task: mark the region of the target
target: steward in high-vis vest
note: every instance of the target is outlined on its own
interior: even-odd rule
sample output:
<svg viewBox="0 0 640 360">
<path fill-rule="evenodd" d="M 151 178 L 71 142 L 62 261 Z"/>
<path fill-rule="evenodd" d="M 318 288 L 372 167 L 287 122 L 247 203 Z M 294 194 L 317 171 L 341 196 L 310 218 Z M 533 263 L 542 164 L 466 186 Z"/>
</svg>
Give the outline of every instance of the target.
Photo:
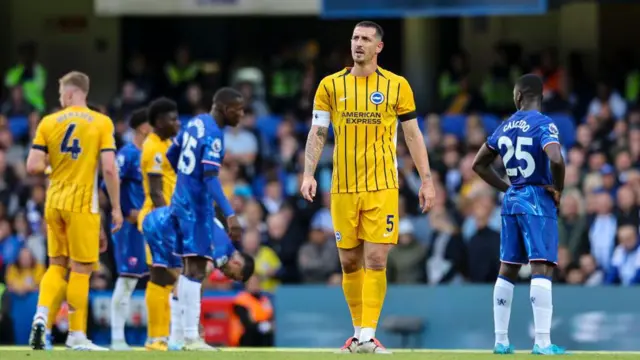
<svg viewBox="0 0 640 360">
<path fill-rule="evenodd" d="M 229 341 L 229 346 L 256 347 L 268 347 L 273 346 L 274 341 L 273 330 L 273 310 L 271 302 L 268 297 L 263 294 L 260 287 L 260 280 L 255 274 L 246 282 L 246 290 L 238 294 L 234 301 L 234 312 L 231 318 Z"/>
<path fill-rule="evenodd" d="M 6 74 L 4 83 L 7 88 L 12 88 L 17 86 L 21 86 L 23 90 L 25 99 L 31 105 L 40 112 L 44 112 L 46 105 L 44 92 L 46 85 L 47 73 L 44 67 L 40 64 L 36 62 L 36 44 L 32 42 L 28 42 L 20 45 L 18 49 L 19 55 L 19 62 L 8 70 Z"/>
</svg>

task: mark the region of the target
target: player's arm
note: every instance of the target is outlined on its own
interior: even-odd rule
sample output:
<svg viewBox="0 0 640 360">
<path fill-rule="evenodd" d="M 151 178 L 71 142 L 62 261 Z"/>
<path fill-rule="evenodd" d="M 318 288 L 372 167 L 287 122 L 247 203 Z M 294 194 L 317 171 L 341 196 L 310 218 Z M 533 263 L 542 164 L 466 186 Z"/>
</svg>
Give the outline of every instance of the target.
<svg viewBox="0 0 640 360">
<path fill-rule="evenodd" d="M 46 117 L 37 127 L 35 136 L 32 143 L 32 147 L 29 152 L 26 164 L 26 171 L 31 175 L 44 174 L 47 168 L 47 154 L 48 150 L 45 136 L 47 124 L 49 124 Z"/>
<path fill-rule="evenodd" d="M 398 104 L 397 105 L 398 120 L 401 122 L 406 144 L 414 162 L 423 184 L 431 181 L 431 172 L 429 160 L 425 142 L 417 121 L 416 107 L 413 92 L 408 82 L 405 78 L 401 78 L 400 84 Z"/>
<path fill-rule="evenodd" d="M 105 128 L 103 129 L 100 148 L 101 152 L 100 159 L 102 174 L 107 191 L 112 211 L 115 210 L 121 211 L 120 198 L 120 180 L 118 168 L 116 161 L 116 150 L 114 134 L 114 127 L 112 122 L 109 120 L 105 122 Z"/>
<path fill-rule="evenodd" d="M 548 157 L 550 162 L 550 168 L 555 189 L 559 192 L 562 192 L 564 188 L 565 168 L 564 160 L 561 151 L 561 147 L 558 142 L 548 143 L 548 144 L 544 146 L 544 150 Z"/>
<path fill-rule="evenodd" d="M 157 208 L 166 206 L 163 191 L 163 162 L 167 160 L 164 152 L 158 151 L 149 144 L 147 144 L 147 147 L 144 147 L 141 157 L 141 168 L 142 176 L 146 177 L 149 185 L 149 195 L 152 201 L 153 207 Z"/>
<path fill-rule="evenodd" d="M 178 164 L 181 151 L 181 147 L 178 140 L 183 138 L 181 131 L 172 141 L 172 143 L 168 150 L 166 154 L 167 159 L 172 167 L 177 174 L 178 171 Z"/>
<path fill-rule="evenodd" d="M 209 193 L 221 211 L 223 215 L 227 220 L 230 235 L 233 241 L 239 241 L 241 234 L 241 228 L 238 221 L 232 206 L 224 194 L 222 185 L 219 179 L 219 172 L 223 155 L 221 133 L 217 137 L 209 138 L 201 149 L 201 164 L 203 172 L 203 178 Z"/>
<path fill-rule="evenodd" d="M 325 83 L 325 79 L 322 80 L 315 94 L 312 118 L 312 126 L 308 134 L 305 150 L 305 157 L 304 176 L 313 178 L 327 138 L 328 130 L 331 120 L 331 95 L 328 88 Z"/>
<path fill-rule="evenodd" d="M 507 183 L 499 176 L 491 165 L 499 153 L 497 152 L 486 143 L 485 142 L 478 152 L 473 163 L 473 170 L 486 182 L 493 187 L 502 192 L 506 192 L 510 185 Z"/>
</svg>

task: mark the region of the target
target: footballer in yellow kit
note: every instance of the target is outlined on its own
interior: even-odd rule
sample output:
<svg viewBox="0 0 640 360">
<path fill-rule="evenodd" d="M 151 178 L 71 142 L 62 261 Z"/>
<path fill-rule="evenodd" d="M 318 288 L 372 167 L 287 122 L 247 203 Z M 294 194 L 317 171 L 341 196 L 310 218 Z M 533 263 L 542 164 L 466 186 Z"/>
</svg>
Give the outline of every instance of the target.
<svg viewBox="0 0 640 360">
<path fill-rule="evenodd" d="M 314 100 L 312 128 L 308 135 L 305 154 L 305 167 L 301 191 L 304 198 L 312 202 L 318 186 L 313 176 L 326 139 L 329 125 L 333 126 L 334 137 L 333 170 L 331 185 L 331 213 L 343 274 L 343 289 L 350 311 L 355 334 L 347 340 L 341 351 L 365 353 L 389 353 L 374 336 L 386 292 L 386 270 L 388 253 L 398 239 L 398 178 L 396 152 L 398 125 L 402 125 L 404 137 L 422 181 L 422 185 L 418 194 L 423 211 L 427 211 L 432 205 L 435 196 L 425 144 L 416 119 L 416 107 L 411 87 L 406 79 L 378 66 L 377 57 L 383 48 L 383 29 L 377 24 L 365 20 L 355 26 L 351 40 L 351 47 L 354 66 L 323 78 L 318 87 Z"/>
<path fill-rule="evenodd" d="M 64 109 L 44 117 L 38 126 L 30 154 L 27 160 L 27 171 L 32 175 L 46 172 L 46 154 L 48 154 L 51 167 L 48 190 L 46 195 L 45 216 L 47 224 L 47 243 L 50 265 L 41 282 L 37 309 L 29 342 L 33 349 L 40 350 L 45 348 L 47 323 L 50 310 L 55 311 L 64 295 L 65 288 L 69 309 L 69 334 L 66 345 L 74 350 L 106 350 L 95 345 L 86 338 L 86 325 L 90 274 L 98 261 L 100 251 L 106 249 L 106 242 L 101 244 L 98 183 L 98 173 L 100 164 L 110 197 L 115 232 L 123 224 L 119 200 L 119 182 L 115 159 L 114 125 L 110 118 L 87 107 L 86 98 L 89 91 L 89 79 L 87 75 L 77 72 L 71 72 L 60 79 L 60 101 Z M 71 270 L 67 284 L 67 269 Z"/>
<path fill-rule="evenodd" d="M 153 209 L 169 205 L 176 184 L 177 176 L 172 166 L 166 157 L 167 152 L 172 143 L 172 139 L 179 130 L 180 124 L 178 120 L 177 105 L 171 99 L 160 98 L 153 101 L 147 108 L 147 119 L 153 130 L 144 141 L 140 160 L 140 168 L 142 176 L 145 199 L 138 216 L 138 229 L 143 233 L 142 226 L 145 218 Z M 147 262 L 150 268 L 150 278 L 145 291 L 145 299 L 148 317 L 148 334 L 145 346 L 146 350 L 153 350 L 164 351 L 168 350 L 167 338 L 169 337 L 171 316 L 170 299 L 177 275 L 175 269 L 159 266 L 154 266 L 150 249 L 146 244 L 147 254 Z M 181 261 L 177 256 L 174 266 L 179 266 Z"/>
</svg>

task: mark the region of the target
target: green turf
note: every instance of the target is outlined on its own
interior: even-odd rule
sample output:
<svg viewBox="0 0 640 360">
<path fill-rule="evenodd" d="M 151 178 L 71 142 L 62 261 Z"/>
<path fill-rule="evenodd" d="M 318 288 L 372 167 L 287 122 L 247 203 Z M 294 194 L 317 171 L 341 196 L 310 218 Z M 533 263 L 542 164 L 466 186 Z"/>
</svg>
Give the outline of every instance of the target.
<svg viewBox="0 0 640 360">
<path fill-rule="evenodd" d="M 27 350 L 23 347 L 6 347 L 0 349 L 0 360 L 76 360 L 94 359 L 99 360 L 144 360 L 148 359 L 159 360 L 165 359 L 178 360 L 209 360 L 213 359 L 218 360 L 341 360 L 346 356 L 362 358 L 371 355 L 335 354 L 333 349 L 225 349 L 219 353 L 189 352 L 147 352 L 140 349 L 129 352 L 97 352 L 93 353 L 65 351 L 64 350 L 49 352 L 42 351 L 36 352 Z M 487 351 L 447 351 L 425 350 L 397 350 L 391 357 L 401 360 L 489 360 L 502 359 L 507 360 L 540 359 L 540 357 L 521 352 L 515 355 L 499 356 L 491 354 Z M 566 358 L 573 360 L 595 360 L 636 359 L 640 358 L 640 352 L 576 352 Z"/>
</svg>

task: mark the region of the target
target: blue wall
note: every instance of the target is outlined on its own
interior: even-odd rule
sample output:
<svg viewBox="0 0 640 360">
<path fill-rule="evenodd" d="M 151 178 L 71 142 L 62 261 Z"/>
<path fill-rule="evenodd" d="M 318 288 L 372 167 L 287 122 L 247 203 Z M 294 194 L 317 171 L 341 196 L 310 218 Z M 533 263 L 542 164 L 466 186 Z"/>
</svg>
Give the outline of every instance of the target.
<svg viewBox="0 0 640 360">
<path fill-rule="evenodd" d="M 403 287 L 389 287 L 381 319 L 381 325 L 388 316 L 409 316 L 422 318 L 426 323 L 426 331 L 417 339 L 412 339 L 409 346 L 415 348 L 470 349 L 493 348 L 492 286 L 429 287 L 425 286 Z M 552 338 L 554 342 L 573 350 L 640 350 L 640 287 L 634 288 L 610 287 L 592 288 L 555 286 L 553 294 L 554 312 Z M 275 295 L 276 323 L 276 345 L 286 347 L 339 347 L 352 333 L 352 326 L 341 288 L 337 287 L 290 287 L 282 286 Z M 517 349 L 529 349 L 532 345 L 533 326 L 528 283 L 516 287 L 510 327 L 510 339 Z M 400 347 L 400 337 L 380 330 L 377 335 L 386 346 L 392 348 Z"/>
</svg>

